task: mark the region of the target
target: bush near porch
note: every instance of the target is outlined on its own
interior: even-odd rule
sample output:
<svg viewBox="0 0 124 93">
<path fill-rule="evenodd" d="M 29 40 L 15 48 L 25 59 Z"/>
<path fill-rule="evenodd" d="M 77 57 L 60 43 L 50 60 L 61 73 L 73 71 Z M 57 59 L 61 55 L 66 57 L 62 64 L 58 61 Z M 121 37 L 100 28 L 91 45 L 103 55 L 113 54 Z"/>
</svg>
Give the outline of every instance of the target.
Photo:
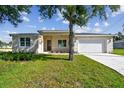
<svg viewBox="0 0 124 93">
<path fill-rule="evenodd" d="M 109 87 L 107 88 L 116 87 L 124 87 L 124 77 L 118 73 L 111 69 L 86 57 L 82 55 L 76 55 L 74 56 L 74 60 L 73 62 L 67 61 L 68 55 L 38 55 L 33 57 L 33 60 L 27 61 L 18 61 L 12 62 L 14 61 L 8 61 L 0 60 L 0 87 L 4 87 L 6 88 L 10 87 L 13 88 L 22 87 L 29 87 L 33 88 L 33 87 L 37 88 L 46 87 L 52 88 L 50 87 L 81 87 L 79 88 L 86 87 L 88 88 L 93 87 Z"/>
</svg>

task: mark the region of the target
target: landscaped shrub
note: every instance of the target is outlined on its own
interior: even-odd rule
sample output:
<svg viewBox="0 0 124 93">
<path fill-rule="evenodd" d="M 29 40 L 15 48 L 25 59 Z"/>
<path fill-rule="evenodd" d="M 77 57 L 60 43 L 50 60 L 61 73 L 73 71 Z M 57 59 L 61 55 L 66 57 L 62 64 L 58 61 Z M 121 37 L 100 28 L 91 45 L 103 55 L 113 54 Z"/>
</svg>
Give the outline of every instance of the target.
<svg viewBox="0 0 124 93">
<path fill-rule="evenodd" d="M 17 53 L 7 52 L 3 52 L 5 53 L 0 53 L 0 59 L 7 61 L 28 61 L 33 59 L 35 55 L 36 54 L 30 53 Z"/>
<path fill-rule="evenodd" d="M 4 52 L 0 52 L 0 60 L 9 61 L 31 61 L 42 60 L 46 60 L 51 56 L 47 54 L 48 55 L 44 54 L 41 54 L 29 53 L 20 52 L 20 53 Z"/>
<path fill-rule="evenodd" d="M 2 57 L 3 53 L 1 51 L 0 53 L 0 59 L 2 59 Z"/>
</svg>

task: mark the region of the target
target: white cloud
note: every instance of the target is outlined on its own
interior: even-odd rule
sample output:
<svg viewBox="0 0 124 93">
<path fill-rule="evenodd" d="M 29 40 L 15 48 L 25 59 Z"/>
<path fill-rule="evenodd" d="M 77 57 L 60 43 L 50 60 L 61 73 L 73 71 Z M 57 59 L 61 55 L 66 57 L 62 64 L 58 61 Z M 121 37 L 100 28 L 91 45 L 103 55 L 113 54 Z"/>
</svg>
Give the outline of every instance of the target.
<svg viewBox="0 0 124 93">
<path fill-rule="evenodd" d="M 121 5 L 120 7 L 120 11 L 123 12 L 124 12 L 124 5 Z"/>
<path fill-rule="evenodd" d="M 41 19 L 41 17 L 38 17 L 38 21 L 41 23 L 45 20 Z"/>
<path fill-rule="evenodd" d="M 108 22 L 104 22 L 104 26 L 106 27 L 110 25 L 109 24 Z"/>
<path fill-rule="evenodd" d="M 14 31 L 4 30 L 3 29 L 2 34 L 0 34 L 0 40 L 5 41 L 3 42 L 8 42 L 12 40 L 10 36 L 9 35 L 9 34 L 18 33 Z"/>
<path fill-rule="evenodd" d="M 57 16 L 56 21 L 64 20 L 63 19 L 63 15 L 59 12 L 61 11 L 57 11 L 57 14 L 58 18 Z"/>
<path fill-rule="evenodd" d="M 5 37 L 3 38 L 10 39 L 12 38 L 8 35 L 7 36 L 3 36 Z"/>
<path fill-rule="evenodd" d="M 26 16 L 23 16 L 22 19 L 23 21 L 28 22 L 31 20 Z"/>
<path fill-rule="evenodd" d="M 22 12 L 20 13 L 22 17 L 22 19 L 23 21 L 28 22 L 31 20 L 28 18 L 28 13 L 26 12 Z"/>
<path fill-rule="evenodd" d="M 0 36 L 0 41 L 4 41 L 3 40 Z"/>
<path fill-rule="evenodd" d="M 70 23 L 66 20 L 64 20 L 63 15 L 58 11 L 57 15 L 58 17 L 57 16 L 56 21 L 62 21 L 63 24 L 68 24 Z M 66 11 L 64 9 L 61 11 Z"/>
<path fill-rule="evenodd" d="M 93 30 L 93 32 L 100 33 L 98 32 L 102 32 L 102 31 L 99 27 L 95 27 Z"/>
<path fill-rule="evenodd" d="M 110 16 L 107 12 L 106 14 L 107 18 Z"/>
<path fill-rule="evenodd" d="M 119 11 L 118 12 L 114 12 L 112 13 L 112 17 L 114 17 L 122 13 Z"/>
<path fill-rule="evenodd" d="M 74 26 L 74 31 L 75 33 L 79 33 L 88 32 L 90 29 L 91 31 L 91 28 L 84 26 L 86 27 L 83 26 L 81 27 L 77 25 Z"/>
<path fill-rule="evenodd" d="M 20 14 L 23 16 L 27 16 L 29 14 L 26 12 L 21 12 Z"/>
<path fill-rule="evenodd" d="M 58 18 L 57 16 L 56 21 L 59 21 L 63 19 L 63 17 L 61 13 L 59 13 L 57 14 Z"/>
<path fill-rule="evenodd" d="M 62 23 L 65 24 L 69 24 L 69 21 L 65 20 L 63 20 Z"/>
<path fill-rule="evenodd" d="M 8 30 L 4 30 L 6 31 L 2 31 L 8 34 L 10 34 L 12 32 Z"/>
<path fill-rule="evenodd" d="M 93 26 L 99 26 L 99 23 L 98 22 L 94 24 L 96 25 Z"/>
<path fill-rule="evenodd" d="M 40 28 L 43 30 L 47 30 L 47 28 L 45 27 Z"/>
<path fill-rule="evenodd" d="M 15 32 L 7 31 L 5 32 L 8 34 L 13 33 Z"/>
<path fill-rule="evenodd" d="M 57 19 L 56 17 L 56 21 L 60 21 L 60 20 L 59 16 Z"/>
<path fill-rule="evenodd" d="M 55 30 L 54 26 L 53 28 L 52 26 L 51 30 Z"/>
<path fill-rule="evenodd" d="M 1 31 L 7 34 L 16 33 L 18 32 L 6 30 L 5 31 Z"/>
<path fill-rule="evenodd" d="M 13 31 L 13 32 L 10 33 L 14 33 L 14 34 L 18 32 Z"/>
<path fill-rule="evenodd" d="M 3 38 L 2 41 L 7 42 L 7 43 L 11 41 L 12 41 L 12 37 L 11 37 L 9 35 L 1 37 Z"/>
<path fill-rule="evenodd" d="M 32 28 L 36 28 L 38 26 L 34 25 L 27 25 L 27 27 Z"/>
<path fill-rule="evenodd" d="M 58 18 L 57 16 L 56 21 L 62 21 L 63 24 L 69 24 L 68 20 L 64 20 L 62 13 L 58 11 L 57 14 Z M 61 11 L 66 11 L 64 9 Z"/>
<path fill-rule="evenodd" d="M 92 23 L 88 22 L 87 25 L 90 25 Z"/>
<path fill-rule="evenodd" d="M 124 13 L 124 5 L 121 5 L 119 10 L 117 12 L 113 12 L 112 15 L 112 17 L 114 17 L 120 14 Z"/>
</svg>

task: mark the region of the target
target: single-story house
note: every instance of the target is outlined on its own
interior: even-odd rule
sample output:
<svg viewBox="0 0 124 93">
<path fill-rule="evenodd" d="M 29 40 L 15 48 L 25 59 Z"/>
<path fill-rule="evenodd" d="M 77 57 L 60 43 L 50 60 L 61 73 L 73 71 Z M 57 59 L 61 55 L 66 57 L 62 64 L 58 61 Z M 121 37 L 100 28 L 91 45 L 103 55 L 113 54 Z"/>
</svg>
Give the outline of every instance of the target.
<svg viewBox="0 0 124 93">
<path fill-rule="evenodd" d="M 37 53 L 52 52 L 52 53 L 55 52 L 55 53 L 68 52 L 69 50 L 69 33 L 68 31 L 60 30 L 39 30 L 38 33 L 20 33 L 10 34 L 11 37 L 12 35 L 12 51 L 15 52 L 23 51 L 26 52 L 33 52 Z M 77 53 L 88 52 L 93 53 L 108 53 L 112 52 L 113 48 L 113 36 L 109 34 L 90 33 L 75 33 L 74 44 L 74 52 Z"/>
<path fill-rule="evenodd" d="M 124 39 L 116 41 L 113 43 L 113 47 L 116 48 L 124 48 Z"/>
</svg>

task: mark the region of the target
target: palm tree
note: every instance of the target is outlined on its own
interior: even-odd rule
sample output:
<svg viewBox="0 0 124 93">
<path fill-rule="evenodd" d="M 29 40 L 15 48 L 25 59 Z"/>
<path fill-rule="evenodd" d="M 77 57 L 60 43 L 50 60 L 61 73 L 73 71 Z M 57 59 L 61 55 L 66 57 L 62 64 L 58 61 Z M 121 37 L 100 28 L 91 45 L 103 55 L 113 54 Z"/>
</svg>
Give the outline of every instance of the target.
<svg viewBox="0 0 124 93">
<path fill-rule="evenodd" d="M 89 19 L 95 16 L 99 16 L 101 20 L 102 19 L 107 19 L 106 10 L 107 8 L 111 10 L 113 13 L 113 11 L 117 11 L 120 7 L 121 6 L 111 6 L 107 5 L 109 6 L 99 5 L 101 6 L 91 5 L 88 6 L 84 5 L 86 6 L 82 5 L 78 6 L 79 5 L 69 5 L 61 6 L 50 5 L 46 6 L 39 6 L 39 10 L 41 18 L 50 18 L 54 15 L 56 15 L 59 11 L 62 15 L 64 20 L 67 20 L 69 23 L 69 27 L 68 25 L 69 31 L 69 60 L 71 61 L 73 60 L 74 46 L 74 35 L 73 26 L 76 25 L 83 26 L 87 24 Z"/>
</svg>

